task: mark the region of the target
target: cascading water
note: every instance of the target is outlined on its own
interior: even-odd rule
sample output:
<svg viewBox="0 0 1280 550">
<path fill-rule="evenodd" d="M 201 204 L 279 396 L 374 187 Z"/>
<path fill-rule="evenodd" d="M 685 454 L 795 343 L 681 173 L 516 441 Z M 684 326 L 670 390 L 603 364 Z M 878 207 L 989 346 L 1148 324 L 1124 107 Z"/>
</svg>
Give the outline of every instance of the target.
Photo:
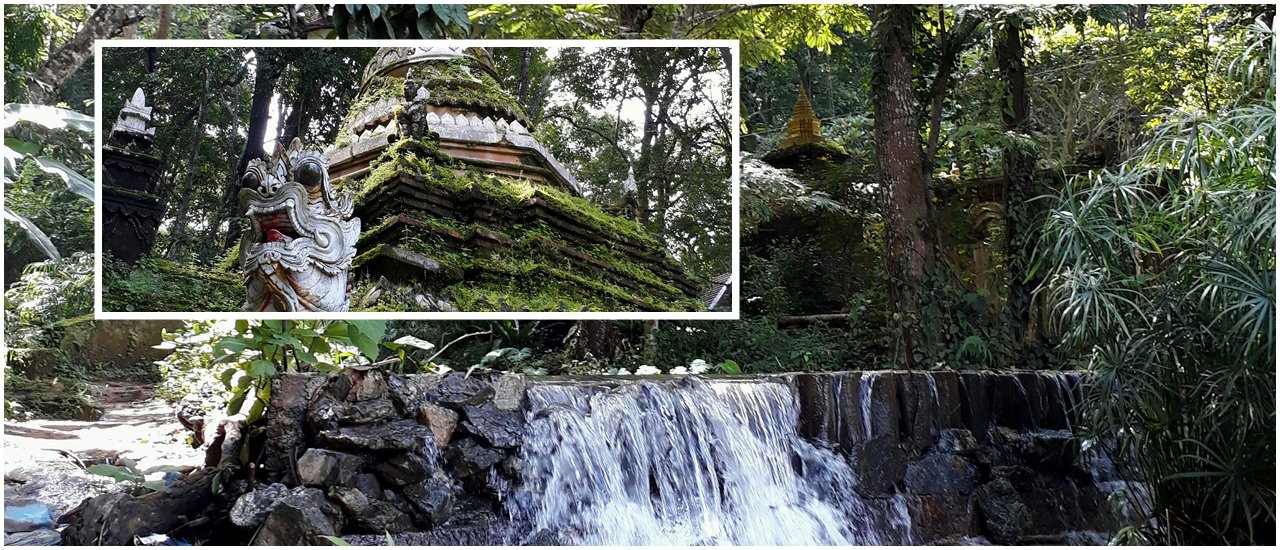
<svg viewBox="0 0 1280 550">
<path fill-rule="evenodd" d="M 856 485 L 851 467 L 840 455 L 812 444 L 797 434 L 798 404 L 789 386 L 775 381 L 704 381 L 691 377 L 679 382 L 634 382 L 607 388 L 572 385 L 540 385 L 529 388 L 526 431 L 521 454 L 523 484 L 506 501 L 512 517 L 531 524 L 532 532 L 547 530 L 567 543 L 598 545 L 830 545 L 907 543 L 907 519 L 900 509 L 870 506 L 853 489 Z"/>
</svg>

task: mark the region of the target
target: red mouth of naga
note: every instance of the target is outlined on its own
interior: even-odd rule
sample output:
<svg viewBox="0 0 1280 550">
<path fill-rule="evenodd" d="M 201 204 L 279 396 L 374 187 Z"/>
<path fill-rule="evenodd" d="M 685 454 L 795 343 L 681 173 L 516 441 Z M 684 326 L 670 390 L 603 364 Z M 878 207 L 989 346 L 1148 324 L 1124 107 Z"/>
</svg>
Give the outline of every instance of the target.
<svg viewBox="0 0 1280 550">
<path fill-rule="evenodd" d="M 257 218 L 260 233 L 265 241 L 261 242 L 288 242 L 300 236 L 293 225 L 289 215 L 284 210 L 272 213 L 260 215 Z"/>
</svg>

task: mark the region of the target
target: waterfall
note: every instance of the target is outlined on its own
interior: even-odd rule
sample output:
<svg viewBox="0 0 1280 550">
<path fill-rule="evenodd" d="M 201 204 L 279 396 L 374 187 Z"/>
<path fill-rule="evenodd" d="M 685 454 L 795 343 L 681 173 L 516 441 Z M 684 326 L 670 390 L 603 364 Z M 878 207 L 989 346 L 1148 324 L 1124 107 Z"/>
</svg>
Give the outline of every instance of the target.
<svg viewBox="0 0 1280 550">
<path fill-rule="evenodd" d="M 798 404 L 789 386 L 776 381 L 705 381 L 692 377 L 676 382 L 629 382 L 610 388 L 575 385 L 537 385 L 529 388 L 526 433 L 521 453 L 521 486 L 513 489 L 506 503 L 513 518 L 528 522 L 535 533 L 545 529 L 569 544 L 606 545 L 804 545 L 899 544 L 905 542 L 905 513 L 890 505 L 888 513 L 858 497 L 853 469 L 842 456 L 804 440 L 797 432 Z"/>
<path fill-rule="evenodd" d="M 864 439 L 871 439 L 873 435 L 872 430 L 872 408 L 871 410 L 872 393 L 875 381 L 879 378 L 879 373 L 873 372 L 863 372 L 860 382 L 859 397 L 861 411 L 864 427 Z"/>
</svg>

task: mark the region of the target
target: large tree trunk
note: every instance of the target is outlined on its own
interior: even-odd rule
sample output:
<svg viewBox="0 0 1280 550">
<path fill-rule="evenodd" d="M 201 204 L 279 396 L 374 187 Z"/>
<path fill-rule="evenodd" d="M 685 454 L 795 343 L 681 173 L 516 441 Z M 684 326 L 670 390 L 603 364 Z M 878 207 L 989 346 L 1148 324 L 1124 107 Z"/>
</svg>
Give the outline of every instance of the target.
<svg viewBox="0 0 1280 550">
<path fill-rule="evenodd" d="M 263 157 L 265 153 L 264 143 L 266 134 L 271 101 L 274 95 L 276 82 L 280 75 L 281 68 L 272 50 L 258 47 L 255 51 L 256 65 L 254 88 L 251 101 L 245 146 L 237 164 L 232 187 L 236 188 L 250 160 Z M 224 246 L 229 248 L 239 239 L 240 229 L 239 221 L 233 216 Z M 233 209 L 237 208 L 234 192 L 226 208 Z"/>
<path fill-rule="evenodd" d="M 924 287 L 924 275 L 934 264 L 934 250 L 929 227 L 929 195 L 921 163 L 921 149 L 912 87 L 913 63 L 911 56 L 914 7 L 907 5 L 881 6 L 874 7 L 875 43 L 879 59 L 877 71 L 880 92 L 874 97 L 876 160 L 884 197 L 886 267 L 889 277 L 889 323 L 896 333 L 894 360 L 900 368 L 917 368 L 913 352 L 922 345 L 920 309 Z"/>
<path fill-rule="evenodd" d="M 321 92 L 319 84 L 315 82 L 304 82 L 300 81 L 287 117 L 284 121 L 283 131 L 279 143 L 289 143 L 295 138 L 302 139 L 305 143 L 307 132 Z"/>
<path fill-rule="evenodd" d="M 1029 258 L 1035 238 L 1032 217 L 1028 202 L 1034 195 L 1034 185 L 1036 158 L 1035 151 L 1019 145 L 1018 141 L 1013 141 L 1004 152 L 1006 187 L 1006 235 L 1007 243 L 1006 262 L 1008 278 L 1008 296 L 1005 308 L 1012 337 L 1014 363 L 1020 367 L 1035 368 L 1028 346 L 1034 335 L 1031 325 L 1032 293 L 1034 282 L 1027 280 L 1030 265 Z M 1022 29 L 1016 20 L 1007 21 L 1004 35 L 996 45 L 997 64 L 1006 85 L 1007 106 L 1002 115 L 1006 131 L 1015 137 L 1029 133 L 1027 126 L 1029 110 Z"/>
<path fill-rule="evenodd" d="M 171 26 L 171 5 L 166 4 L 159 7 L 160 12 L 157 22 L 157 26 L 154 37 L 156 39 L 168 39 Z"/>
<path fill-rule="evenodd" d="M 530 86 L 530 69 L 532 60 L 533 48 L 523 48 L 518 87 L 518 103 L 529 113 L 530 106 L 528 100 L 528 94 Z"/>
<path fill-rule="evenodd" d="M 959 57 L 965 43 L 976 29 L 978 19 L 968 16 L 955 28 L 948 32 L 944 26 L 939 33 L 940 54 L 937 72 L 931 86 L 931 101 L 926 150 L 924 155 L 923 166 L 926 176 L 930 178 L 936 166 L 936 157 L 939 144 L 941 121 L 944 104 Z M 944 7 L 939 6 L 939 19 L 944 20 Z"/>
<path fill-rule="evenodd" d="M 211 70 L 206 67 L 202 86 L 202 94 L 197 113 L 194 127 L 192 149 L 188 159 L 186 176 L 182 191 L 179 196 L 179 207 L 172 224 L 171 234 L 172 242 L 166 256 L 170 261 L 177 261 L 180 257 L 188 219 L 190 203 L 198 157 L 203 142 L 205 105 L 208 100 Z"/>
<path fill-rule="evenodd" d="M 123 4 L 102 4 L 86 19 L 77 32 L 67 44 L 50 56 L 43 66 L 28 77 L 27 101 L 38 104 L 50 104 L 55 103 L 62 85 L 93 55 L 95 40 L 111 38 L 121 33 L 125 27 L 138 21 L 135 6 Z"/>
</svg>

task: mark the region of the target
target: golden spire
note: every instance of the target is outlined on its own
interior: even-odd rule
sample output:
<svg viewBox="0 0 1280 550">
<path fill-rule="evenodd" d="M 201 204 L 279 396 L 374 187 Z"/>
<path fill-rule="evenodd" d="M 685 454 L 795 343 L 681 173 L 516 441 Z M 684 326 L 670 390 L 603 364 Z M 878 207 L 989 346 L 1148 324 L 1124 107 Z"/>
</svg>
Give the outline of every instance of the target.
<svg viewBox="0 0 1280 550">
<path fill-rule="evenodd" d="M 792 115 L 786 125 L 786 137 L 780 147 L 784 149 L 799 145 L 821 142 L 820 123 L 809 101 L 806 87 L 801 83 Z"/>
</svg>

